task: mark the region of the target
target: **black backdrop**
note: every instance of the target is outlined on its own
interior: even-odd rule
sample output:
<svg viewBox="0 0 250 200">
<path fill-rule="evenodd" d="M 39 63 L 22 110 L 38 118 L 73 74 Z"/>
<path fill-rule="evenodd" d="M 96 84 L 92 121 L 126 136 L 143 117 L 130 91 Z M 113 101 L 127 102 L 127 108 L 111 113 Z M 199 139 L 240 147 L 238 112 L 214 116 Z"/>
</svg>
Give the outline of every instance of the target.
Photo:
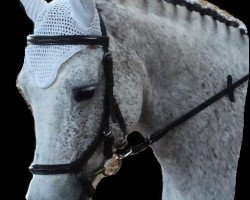
<svg viewBox="0 0 250 200">
<path fill-rule="evenodd" d="M 1 9 L 6 8 L 6 15 L 3 34 L 2 43 L 7 44 L 3 49 L 4 61 L 7 57 L 5 64 L 1 64 L 4 70 L 1 74 L 1 81 L 3 81 L 4 86 L 1 93 L 2 107 L 1 112 L 5 119 L 2 122 L 1 147 L 3 147 L 2 153 L 3 159 L 2 163 L 4 168 L 3 175 L 6 175 L 7 179 L 3 179 L 6 190 L 9 190 L 7 199 L 20 200 L 24 198 L 31 176 L 28 170 L 28 167 L 32 160 L 34 148 L 33 119 L 27 108 L 25 103 L 15 87 L 15 83 L 16 77 L 21 68 L 23 61 L 25 43 L 27 34 L 32 31 L 32 24 L 25 15 L 17 0 L 12 0 L 8 6 Z M 98 187 L 97 194 L 97 200 L 151 200 L 159 200 L 161 196 L 161 175 L 160 168 L 153 156 L 151 149 L 133 158 L 126 159 L 119 174 L 111 178 L 104 179 Z M 246 108 L 244 137 L 237 178 L 236 197 L 241 200 L 246 198 L 241 195 L 248 190 L 247 185 L 247 179 L 249 164 L 246 163 L 246 157 L 249 156 L 249 136 L 247 135 L 249 110 L 249 102 Z M 247 12 L 247 1 L 240 0 L 233 2 L 226 0 L 210 0 L 215 4 L 228 11 L 243 21 L 249 27 L 249 20 Z M 131 143 L 135 142 L 141 139 L 139 135 L 135 134 L 130 139 Z"/>
</svg>

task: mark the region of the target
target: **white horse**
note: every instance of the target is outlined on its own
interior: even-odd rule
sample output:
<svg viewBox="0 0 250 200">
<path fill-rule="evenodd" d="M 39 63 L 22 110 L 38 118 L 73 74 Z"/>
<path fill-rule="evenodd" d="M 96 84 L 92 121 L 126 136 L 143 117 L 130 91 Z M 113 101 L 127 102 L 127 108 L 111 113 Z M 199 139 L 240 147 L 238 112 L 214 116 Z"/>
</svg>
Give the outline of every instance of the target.
<svg viewBox="0 0 250 200">
<path fill-rule="evenodd" d="M 115 87 L 114 92 L 127 126 L 127 134 L 138 130 L 145 137 L 162 128 L 226 87 L 226 78 L 230 73 L 235 81 L 247 74 L 249 65 L 248 61 L 249 41 L 243 24 L 228 14 L 214 6 L 204 1 L 193 1 L 185 6 L 178 6 L 183 1 L 145 0 L 96 0 L 94 4 L 92 0 L 68 0 L 69 2 L 80 1 L 79 11 L 85 12 L 84 8 L 92 2 L 94 9 L 90 9 L 87 15 L 79 15 L 82 22 L 88 25 L 93 21 L 94 14 L 98 8 L 106 26 L 110 40 L 110 49 L 113 55 Z M 235 103 L 224 97 L 172 131 L 165 137 L 151 146 L 156 157 L 161 165 L 163 178 L 163 200 L 230 200 L 234 199 L 236 172 L 242 138 L 244 105 L 247 88 L 246 82 L 235 90 Z M 17 85 L 32 111 L 35 120 L 36 146 L 34 164 L 64 164 L 69 163 L 80 157 L 90 142 L 94 140 L 101 120 L 101 115 L 103 108 L 102 101 L 104 93 L 104 79 L 101 60 L 103 52 L 102 47 L 87 46 L 86 48 L 76 53 L 61 65 L 53 83 L 49 86 L 44 88 L 38 87 L 31 72 L 24 66 L 18 77 Z M 73 174 L 57 175 L 34 175 L 27 194 L 27 200 L 79 200 L 82 186 L 78 178 Z M 49 4 L 41 0 L 21 0 L 29 17 L 34 21 L 36 29 L 36 22 Z M 82 174 L 90 175 L 103 164 L 103 145 L 101 145 L 86 165 L 82 167 Z M 197 5 L 195 2 L 200 4 L 204 9 L 209 7 L 217 16 L 224 16 L 224 23 L 219 22 L 216 18 L 200 12 L 190 10 L 190 5 Z M 123 144 L 123 135 L 117 125 L 110 122 L 115 141 L 115 149 Z M 79 88 L 88 98 L 78 101 L 74 100 L 74 92 Z M 59 3 L 66 0 L 54 0 L 51 5 Z M 235 22 L 240 24 L 235 27 L 229 25 Z M 95 184 L 103 177 L 100 176 Z M 92 95 L 87 94 L 91 91 Z"/>
</svg>

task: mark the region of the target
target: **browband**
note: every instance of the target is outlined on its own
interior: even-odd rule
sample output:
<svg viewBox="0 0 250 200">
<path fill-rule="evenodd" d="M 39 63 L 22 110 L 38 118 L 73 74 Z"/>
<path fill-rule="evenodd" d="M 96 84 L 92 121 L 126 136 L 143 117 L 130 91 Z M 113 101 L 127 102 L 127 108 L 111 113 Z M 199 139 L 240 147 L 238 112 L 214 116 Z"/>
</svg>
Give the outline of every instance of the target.
<svg viewBox="0 0 250 200">
<path fill-rule="evenodd" d="M 84 35 L 72 35 L 52 36 L 35 36 L 31 35 L 27 37 L 27 41 L 33 45 L 100 45 L 102 46 L 109 43 L 109 37 L 105 36 L 100 36 Z"/>
</svg>

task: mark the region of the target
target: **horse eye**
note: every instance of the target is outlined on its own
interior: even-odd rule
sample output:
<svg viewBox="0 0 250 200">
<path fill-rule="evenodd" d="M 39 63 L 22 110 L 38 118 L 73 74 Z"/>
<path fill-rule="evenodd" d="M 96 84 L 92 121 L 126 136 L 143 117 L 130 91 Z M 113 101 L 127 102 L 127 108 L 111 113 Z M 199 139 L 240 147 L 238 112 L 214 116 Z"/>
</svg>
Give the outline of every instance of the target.
<svg viewBox="0 0 250 200">
<path fill-rule="evenodd" d="M 90 87 L 86 88 L 80 88 L 74 89 L 73 93 L 74 97 L 74 99 L 78 102 L 85 101 L 90 99 L 94 96 L 95 92 L 95 87 Z"/>
</svg>

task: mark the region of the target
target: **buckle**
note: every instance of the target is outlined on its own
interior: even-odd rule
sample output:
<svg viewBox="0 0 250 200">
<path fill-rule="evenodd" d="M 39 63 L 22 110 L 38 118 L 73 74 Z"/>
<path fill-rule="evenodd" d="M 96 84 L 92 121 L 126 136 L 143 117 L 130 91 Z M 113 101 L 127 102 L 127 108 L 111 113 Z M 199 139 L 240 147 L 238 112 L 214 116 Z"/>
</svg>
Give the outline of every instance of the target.
<svg viewBox="0 0 250 200">
<path fill-rule="evenodd" d="M 133 149 L 131 147 L 129 150 L 123 153 L 117 154 L 116 157 L 117 160 L 122 160 L 126 158 L 127 157 L 134 155 L 133 153 Z"/>
<path fill-rule="evenodd" d="M 104 130 L 103 134 L 105 137 L 109 137 L 112 133 L 112 131 L 106 132 Z"/>
</svg>

